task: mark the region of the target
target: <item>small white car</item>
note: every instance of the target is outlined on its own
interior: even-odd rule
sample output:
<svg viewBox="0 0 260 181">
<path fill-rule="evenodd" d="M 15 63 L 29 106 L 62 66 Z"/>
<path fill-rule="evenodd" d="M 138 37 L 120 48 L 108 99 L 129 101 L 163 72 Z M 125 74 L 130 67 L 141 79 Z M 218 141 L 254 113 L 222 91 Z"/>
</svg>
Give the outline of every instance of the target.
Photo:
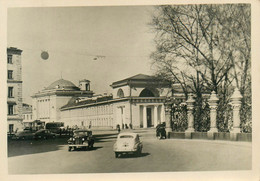
<svg viewBox="0 0 260 181">
<path fill-rule="evenodd" d="M 141 155 L 142 150 L 143 146 L 139 138 L 139 135 L 136 133 L 120 133 L 117 138 L 116 142 L 114 145 L 113 149 L 115 153 L 115 157 L 118 158 L 119 154 L 126 154 L 130 153 L 138 155 Z"/>
</svg>

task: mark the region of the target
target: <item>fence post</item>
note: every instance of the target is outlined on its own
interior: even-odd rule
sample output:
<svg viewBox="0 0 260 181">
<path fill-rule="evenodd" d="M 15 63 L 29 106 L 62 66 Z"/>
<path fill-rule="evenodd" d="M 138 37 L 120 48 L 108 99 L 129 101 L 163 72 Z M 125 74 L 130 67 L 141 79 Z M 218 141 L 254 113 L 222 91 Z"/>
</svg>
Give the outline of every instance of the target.
<svg viewBox="0 0 260 181">
<path fill-rule="evenodd" d="M 172 132 L 171 117 L 172 102 L 171 98 L 167 98 L 165 101 L 164 105 L 165 107 L 165 116 L 166 132 L 168 139 L 169 137 L 169 133 Z"/>
<path fill-rule="evenodd" d="M 212 91 L 210 98 L 208 101 L 209 101 L 210 111 L 210 129 L 207 133 L 208 139 L 214 139 L 214 133 L 218 132 L 216 121 L 217 115 L 217 109 L 218 105 L 217 103 L 219 99 L 218 98 L 215 92 L 216 91 Z"/>
<path fill-rule="evenodd" d="M 194 103 L 195 101 L 193 97 L 193 94 L 189 94 L 188 96 L 188 100 L 186 101 L 187 105 L 188 119 L 188 128 L 185 132 L 185 138 L 191 139 L 191 133 L 195 131 L 194 126 L 194 117 L 193 113 L 194 107 Z"/>
<path fill-rule="evenodd" d="M 230 137 L 231 135 L 231 140 L 232 140 L 236 141 L 237 139 L 237 134 L 240 133 L 241 129 L 240 128 L 240 113 L 241 101 L 242 97 L 240 92 L 238 88 L 235 88 L 235 90 L 231 98 L 231 103 L 233 110 L 233 129 L 229 132 L 231 133 Z"/>
</svg>

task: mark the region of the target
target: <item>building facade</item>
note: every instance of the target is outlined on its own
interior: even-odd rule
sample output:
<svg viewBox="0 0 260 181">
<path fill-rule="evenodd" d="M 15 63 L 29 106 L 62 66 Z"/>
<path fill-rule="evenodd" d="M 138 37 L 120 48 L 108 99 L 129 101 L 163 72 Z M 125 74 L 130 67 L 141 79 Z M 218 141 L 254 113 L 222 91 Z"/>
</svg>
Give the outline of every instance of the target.
<svg viewBox="0 0 260 181">
<path fill-rule="evenodd" d="M 19 129 L 22 129 L 23 127 L 22 123 L 23 119 L 22 114 L 22 106 L 23 108 L 22 99 L 22 62 L 21 58 L 22 50 L 16 48 L 10 47 L 11 48 L 7 48 L 7 124 L 7 129 L 9 133 L 11 133 Z"/>
<path fill-rule="evenodd" d="M 24 103 L 23 104 L 22 114 L 23 118 L 23 123 L 24 127 L 32 127 L 32 121 L 33 123 L 32 114 L 32 106 Z"/>
<path fill-rule="evenodd" d="M 60 121 L 61 117 L 60 116 L 60 108 L 66 104 L 67 104 L 70 99 L 74 97 L 80 97 L 78 98 L 88 97 L 92 97 L 94 92 L 90 90 L 90 81 L 85 79 L 80 81 L 79 82 L 79 87 L 76 86 L 71 82 L 67 80 L 61 79 L 56 81 L 51 84 L 46 88 L 39 92 L 34 94 L 32 97 L 33 99 L 32 104 L 33 120 L 39 120 L 46 123 L 49 122 L 53 122 Z"/>
<path fill-rule="evenodd" d="M 154 127 L 165 120 L 164 103 L 166 97 L 170 92 L 170 83 L 161 80 L 157 80 L 155 77 L 139 74 L 132 77 L 112 83 L 111 88 L 112 86 L 113 91 L 112 95 L 106 96 L 108 95 L 93 97 L 86 99 L 72 98 L 67 105 L 61 107 L 61 121 L 65 123 L 68 126 L 85 126 L 114 128 L 119 124 L 121 128 L 126 127 L 141 128 Z"/>
</svg>

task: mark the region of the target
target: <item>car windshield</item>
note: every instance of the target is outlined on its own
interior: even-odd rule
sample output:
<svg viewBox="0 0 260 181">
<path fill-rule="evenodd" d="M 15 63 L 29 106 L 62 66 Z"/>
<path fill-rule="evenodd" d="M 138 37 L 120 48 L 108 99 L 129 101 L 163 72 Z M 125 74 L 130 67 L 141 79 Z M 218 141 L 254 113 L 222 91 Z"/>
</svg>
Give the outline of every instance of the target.
<svg viewBox="0 0 260 181">
<path fill-rule="evenodd" d="M 119 137 L 121 138 L 135 138 L 131 135 L 123 135 L 121 136 Z"/>
<path fill-rule="evenodd" d="M 35 133 L 40 133 L 44 132 L 44 130 L 40 130 Z"/>
</svg>

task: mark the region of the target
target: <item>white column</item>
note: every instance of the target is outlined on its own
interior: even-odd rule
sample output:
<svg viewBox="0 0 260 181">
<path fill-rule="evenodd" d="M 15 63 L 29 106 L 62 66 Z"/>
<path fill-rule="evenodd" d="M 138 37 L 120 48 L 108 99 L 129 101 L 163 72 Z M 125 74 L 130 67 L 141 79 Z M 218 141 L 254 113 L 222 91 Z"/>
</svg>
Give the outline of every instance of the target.
<svg viewBox="0 0 260 181">
<path fill-rule="evenodd" d="M 144 104 L 143 109 L 143 128 L 147 128 L 147 108 Z"/>
<path fill-rule="evenodd" d="M 158 123 L 158 107 L 156 104 L 154 107 L 154 127 L 156 127 Z"/>
<path fill-rule="evenodd" d="M 165 117 L 164 119 L 165 113 L 165 108 L 163 104 L 161 107 L 161 111 L 160 120 L 161 118 L 160 123 L 165 122 Z"/>
</svg>

